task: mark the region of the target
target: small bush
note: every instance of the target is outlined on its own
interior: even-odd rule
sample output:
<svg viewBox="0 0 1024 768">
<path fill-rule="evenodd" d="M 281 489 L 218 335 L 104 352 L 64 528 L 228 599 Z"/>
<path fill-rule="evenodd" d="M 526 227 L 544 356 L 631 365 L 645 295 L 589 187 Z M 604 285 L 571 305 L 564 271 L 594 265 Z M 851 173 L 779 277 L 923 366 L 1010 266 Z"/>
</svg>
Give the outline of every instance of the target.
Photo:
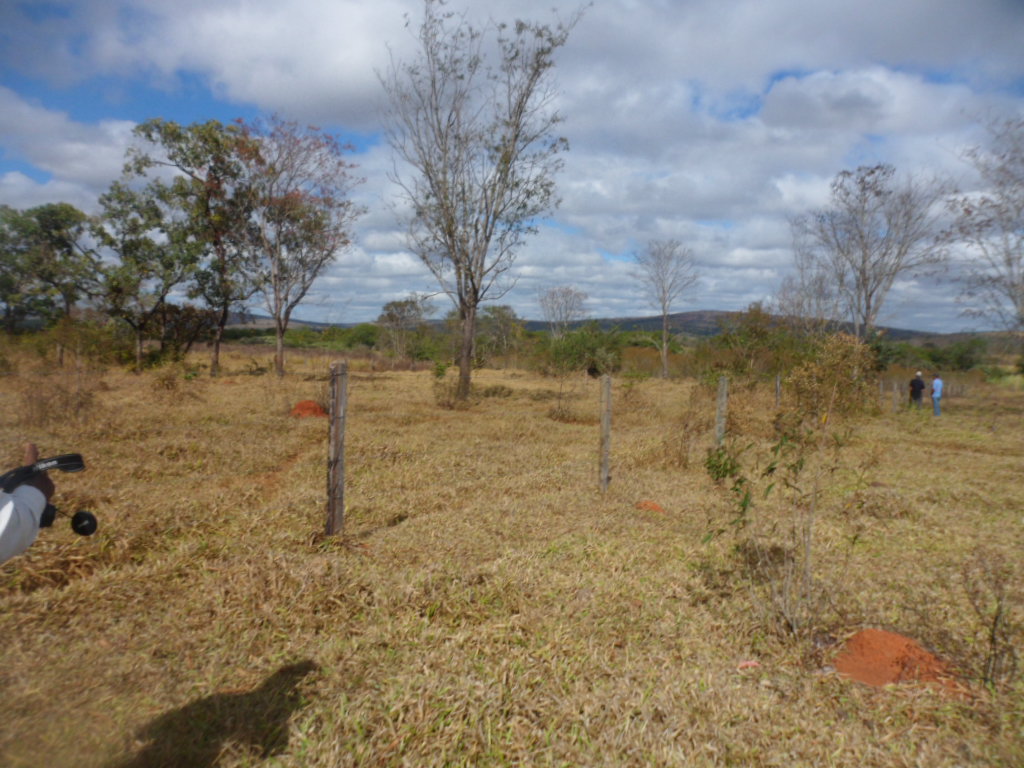
<svg viewBox="0 0 1024 768">
<path fill-rule="evenodd" d="M 741 469 L 737 454 L 729 447 L 723 445 L 709 450 L 705 460 L 705 467 L 709 475 L 716 483 L 720 483 L 726 479 L 736 477 Z"/>
<path fill-rule="evenodd" d="M 979 649 L 978 677 L 988 686 L 1007 685 L 1015 679 L 1018 671 L 1017 649 L 1024 640 L 1024 620 L 1019 588 L 1020 583 L 1014 563 L 992 549 L 979 547 L 964 565 L 961 572 L 964 589 L 977 620 L 975 648 Z"/>
<path fill-rule="evenodd" d="M 84 424 L 90 420 L 96 408 L 96 394 L 101 388 L 101 380 L 97 374 L 85 371 L 77 371 L 72 373 L 33 375 L 20 379 L 19 395 L 21 400 L 20 421 L 25 426 L 40 427 L 58 423 Z"/>
<path fill-rule="evenodd" d="M 156 370 L 153 377 L 153 387 L 157 390 L 169 392 L 177 392 L 184 377 L 184 371 L 180 365 L 165 365 Z"/>
<path fill-rule="evenodd" d="M 571 407 L 564 405 L 556 405 L 549 409 L 547 414 L 552 420 L 564 423 L 574 423 L 577 419 L 575 412 Z"/>
<path fill-rule="evenodd" d="M 788 378 L 788 383 L 795 394 L 799 410 L 803 417 L 816 421 L 834 416 L 848 416 L 863 413 L 872 405 L 876 405 L 877 391 L 873 375 L 874 369 L 874 358 L 870 348 L 858 339 L 848 334 L 840 333 L 823 338 L 813 358 L 797 367 Z"/>
<path fill-rule="evenodd" d="M 456 409 L 460 406 L 460 402 L 457 397 L 458 387 L 458 378 L 439 377 L 435 377 L 433 384 L 433 393 L 436 404 L 442 408 L 450 410 Z"/>
</svg>

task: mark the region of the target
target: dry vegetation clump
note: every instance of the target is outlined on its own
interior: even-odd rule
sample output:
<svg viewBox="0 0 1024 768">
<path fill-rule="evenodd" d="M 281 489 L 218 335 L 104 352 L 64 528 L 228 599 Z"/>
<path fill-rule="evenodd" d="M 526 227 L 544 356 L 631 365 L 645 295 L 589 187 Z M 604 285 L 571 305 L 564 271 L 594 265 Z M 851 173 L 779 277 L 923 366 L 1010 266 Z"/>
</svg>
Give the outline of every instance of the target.
<svg viewBox="0 0 1024 768">
<path fill-rule="evenodd" d="M 793 558 L 789 528 L 803 491 L 760 490 L 745 528 L 732 527 L 736 501 L 728 483 L 715 483 L 702 463 L 713 444 L 714 398 L 693 381 L 615 380 L 611 488 L 598 491 L 599 382 L 580 379 L 571 402 L 583 422 L 551 420 L 553 380 L 519 372 L 479 371 L 477 400 L 465 411 L 437 406 L 433 373 L 353 369 L 349 382 L 345 536 L 325 540 L 326 420 L 289 417 L 295 402 L 315 398 L 330 360 L 313 356 L 292 358 L 287 376 L 253 375 L 252 355 L 227 349 L 222 378 L 174 376 L 173 390 L 156 383 L 164 373 L 97 372 L 94 415 L 84 426 L 62 419 L 7 421 L 0 427 L 0 449 L 13 467 L 21 440 L 32 438 L 46 454 L 80 450 L 89 471 L 57 477 L 60 507 L 90 506 L 101 521 L 96 537 L 77 539 L 60 519 L 27 554 L 0 567 L 0 634 L 4 639 L 0 765 L 109 766 L 583 765 L 977 766 L 1021 764 L 1024 690 L 1014 656 L 1021 640 L 1023 518 L 1018 479 L 1024 447 L 1020 394 L 981 388 L 948 403 L 940 421 L 918 411 L 851 417 L 840 452 L 811 453 L 796 485 L 822 468 L 813 539 L 813 620 L 799 636 L 780 632 L 763 608 Z M 845 638 L 866 626 L 905 632 L 955 666 L 973 693 L 961 699 L 920 684 L 880 690 L 842 679 L 829 669 Z M 771 460 L 777 443 L 773 387 L 754 387 L 740 397 L 730 436 L 751 478 Z M 20 372 L 2 380 L 0 407 L 19 414 L 29 382 Z"/>
<path fill-rule="evenodd" d="M 101 373 L 91 367 L 83 365 L 70 366 L 61 370 L 55 370 L 37 362 L 19 375 L 7 377 L 6 382 L 18 396 L 17 407 L 8 412 L 27 425 L 46 425 L 60 422 L 83 426 L 97 418 L 97 409 L 101 408 L 97 396 L 103 387 Z"/>
</svg>

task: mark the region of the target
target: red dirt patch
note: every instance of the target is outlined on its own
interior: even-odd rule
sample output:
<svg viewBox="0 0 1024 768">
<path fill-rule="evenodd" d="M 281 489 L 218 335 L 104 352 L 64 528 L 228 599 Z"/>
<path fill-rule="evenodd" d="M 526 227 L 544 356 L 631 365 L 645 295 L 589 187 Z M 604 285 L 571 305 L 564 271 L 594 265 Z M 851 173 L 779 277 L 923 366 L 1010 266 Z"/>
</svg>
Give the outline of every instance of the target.
<svg viewBox="0 0 1024 768">
<path fill-rule="evenodd" d="M 643 500 L 635 503 L 635 508 L 639 510 L 646 510 L 661 513 L 665 513 L 665 510 L 662 506 L 651 500 Z"/>
<path fill-rule="evenodd" d="M 903 682 L 937 683 L 952 691 L 960 691 L 953 672 L 948 663 L 927 651 L 911 638 L 895 633 L 877 629 L 865 629 L 852 636 L 847 642 L 845 648 L 834 660 L 834 666 L 840 675 L 869 685 L 880 686 Z"/>
<path fill-rule="evenodd" d="M 304 400 L 297 403 L 291 411 L 291 416 L 300 418 L 305 417 L 329 417 L 326 412 L 317 402 L 310 400 Z"/>
</svg>

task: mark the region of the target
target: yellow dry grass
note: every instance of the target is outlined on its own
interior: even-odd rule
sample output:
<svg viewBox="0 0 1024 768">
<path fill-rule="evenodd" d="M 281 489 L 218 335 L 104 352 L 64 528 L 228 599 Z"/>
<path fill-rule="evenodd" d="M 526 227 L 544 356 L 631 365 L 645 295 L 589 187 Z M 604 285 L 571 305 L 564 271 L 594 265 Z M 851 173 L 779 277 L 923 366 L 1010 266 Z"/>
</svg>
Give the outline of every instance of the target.
<svg viewBox="0 0 1024 768">
<path fill-rule="evenodd" d="M 34 439 L 45 454 L 81 451 L 89 471 L 56 477 L 61 508 L 90 507 L 100 517 L 100 534 L 77 539 L 60 519 L 27 554 L 0 567 L 0 764 L 7 766 L 314 766 L 553 765 L 1006 766 L 1024 763 L 1024 699 L 1020 679 L 960 700 L 922 686 L 876 691 L 828 672 L 835 640 L 864 625 L 905 631 L 976 676 L 984 653 L 984 624 L 971 608 L 959 573 L 977 556 L 1011 562 L 1004 576 L 1013 600 L 1022 593 L 1024 395 L 976 386 L 968 398 L 950 398 L 940 421 L 925 413 L 883 411 L 860 421 L 828 488 L 815 531 L 815 571 L 824 603 L 816 635 L 797 641 L 774 634 L 741 577 L 730 532 L 703 544 L 704 534 L 733 516 L 729 492 L 711 482 L 701 464 L 713 432 L 714 397 L 691 381 L 616 382 L 609 493 L 598 492 L 598 383 L 573 381 L 569 422 L 549 419 L 558 383 L 521 372 L 479 371 L 475 384 L 494 393 L 462 411 L 437 407 L 431 373 L 353 370 L 349 386 L 346 534 L 325 540 L 326 421 L 288 416 L 298 399 L 322 399 L 327 359 L 297 356 L 286 379 L 257 374 L 259 360 L 229 353 L 220 380 L 110 371 L 57 372 L 23 359 L 0 382 L 0 455 L 14 467 L 20 441 Z M 736 388 L 729 429 L 753 457 L 772 439 L 773 391 Z M 784 503 L 760 500 L 753 514 L 783 520 Z M 640 500 L 656 501 L 665 513 L 635 508 Z"/>
</svg>

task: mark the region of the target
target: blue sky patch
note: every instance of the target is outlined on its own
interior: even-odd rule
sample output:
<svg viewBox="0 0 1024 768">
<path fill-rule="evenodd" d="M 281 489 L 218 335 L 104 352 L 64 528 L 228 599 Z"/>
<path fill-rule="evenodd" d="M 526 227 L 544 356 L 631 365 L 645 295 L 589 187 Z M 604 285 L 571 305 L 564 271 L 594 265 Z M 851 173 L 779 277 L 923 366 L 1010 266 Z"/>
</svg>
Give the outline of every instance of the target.
<svg viewBox="0 0 1024 768">
<path fill-rule="evenodd" d="M 67 3 L 47 2 L 21 2 L 17 4 L 18 10 L 31 21 L 37 23 L 56 18 L 71 18 L 71 9 Z"/>
</svg>

